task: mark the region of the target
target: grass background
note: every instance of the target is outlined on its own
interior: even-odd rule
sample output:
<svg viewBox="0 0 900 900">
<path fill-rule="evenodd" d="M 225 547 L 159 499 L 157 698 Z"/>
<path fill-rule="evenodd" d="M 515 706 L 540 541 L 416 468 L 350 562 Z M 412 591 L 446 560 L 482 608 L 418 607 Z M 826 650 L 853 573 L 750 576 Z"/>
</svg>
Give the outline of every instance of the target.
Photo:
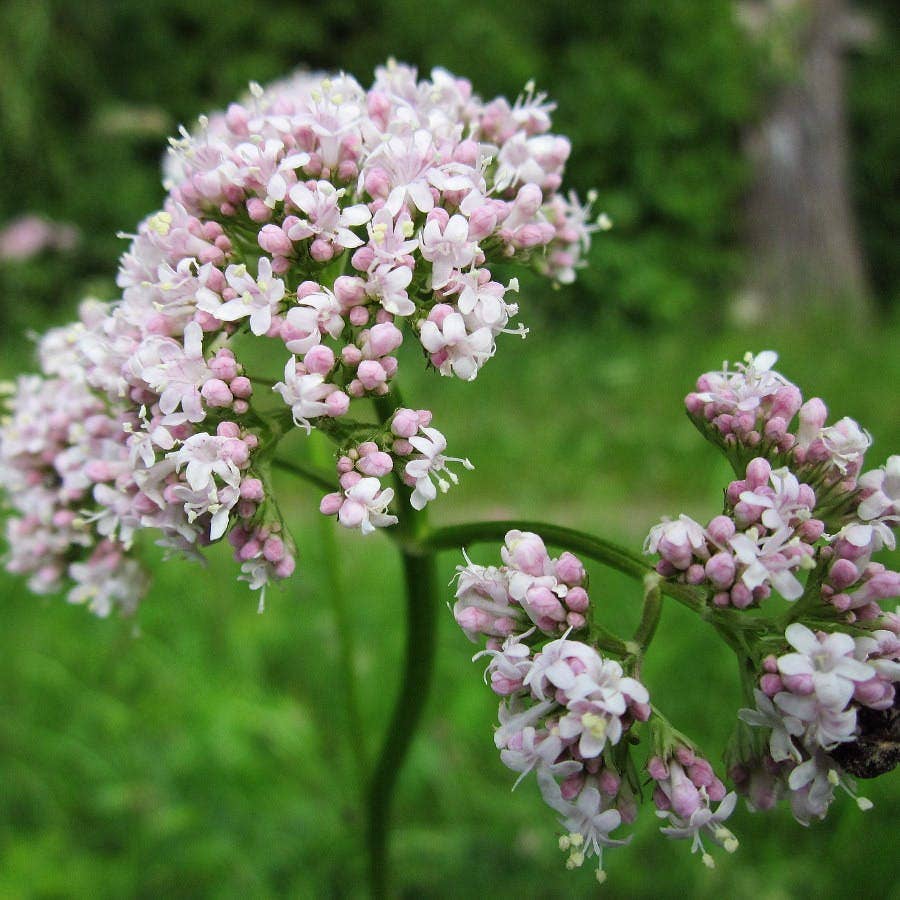
<svg viewBox="0 0 900 900">
<path fill-rule="evenodd" d="M 343 699 L 334 610 L 323 555 L 316 491 L 279 474 L 278 486 L 302 555 L 298 573 L 283 592 L 273 591 L 261 617 L 223 547 L 213 548 L 208 569 L 147 554 L 154 585 L 135 620 L 99 620 L 55 598 L 35 598 L 18 579 L 2 576 L 4 624 L 0 644 L 0 897 L 350 897 L 364 895 L 358 794 L 365 756 L 372 757 L 387 724 L 402 654 L 403 602 L 398 560 L 385 537 L 336 534 L 342 583 L 352 609 L 364 733 L 350 733 Z M 898 384 L 897 327 L 849 335 L 826 321 L 788 333 L 704 333 L 701 323 L 649 339 L 621 329 L 580 331 L 537 326 L 524 345 L 509 337 L 473 385 L 427 375 L 411 353 L 402 369 L 407 403 L 432 406 L 455 451 L 473 458 L 477 469 L 432 507 L 434 522 L 504 516 L 537 517 L 595 531 L 636 547 L 659 515 L 684 511 L 703 519 L 717 512 L 728 469 L 685 419 L 680 402 L 696 374 L 752 349 L 779 347 L 781 372 L 828 402 L 834 417 L 853 415 L 876 436 L 871 463 L 879 465 L 900 442 L 900 425 L 890 386 Z M 592 871 L 565 872 L 556 843 L 554 818 L 529 779 L 511 794 L 512 775 L 500 763 L 490 738 L 497 705 L 449 612 L 441 616 L 436 679 L 425 720 L 399 781 L 392 843 L 398 893 L 405 897 L 479 897 L 576 897 L 596 894 Z M 832 897 L 898 897 L 893 838 L 900 791 L 888 775 L 861 787 L 877 806 L 864 815 L 846 795 L 836 801 L 826 822 L 802 830 L 784 809 L 763 816 L 740 809 L 733 822 L 742 848 L 709 873 L 684 844 L 662 839 L 650 808 L 642 810 L 631 847 L 606 853 L 609 897 Z M 734 720 L 738 694 L 733 661 L 692 614 L 668 605 L 644 674 L 656 701 L 716 760 Z M 592 598 L 614 629 L 633 626 L 640 598 L 635 585 L 592 566 Z M 7 375 L 22 365 L 22 344 L 7 340 L 3 359 Z M 459 557 L 451 552 L 440 556 L 440 583 L 448 583 Z M 479 545 L 474 559 L 493 562 L 498 548 Z M 523 298 L 525 314 L 542 300 L 533 294 Z"/>
<path fill-rule="evenodd" d="M 878 320 L 863 330 L 818 315 L 815 297 L 794 328 L 728 329 L 726 308 L 752 261 L 740 244 L 741 197 L 748 178 L 740 137 L 797 62 L 773 63 L 778 41 L 754 45 L 736 22 L 732 0 L 612 3 L 519 1 L 515 10 L 463 0 L 397 0 L 259 0 L 255 2 L 156 0 L 5 0 L 0 18 L 0 223 L 33 211 L 81 228 L 78 252 L 0 265 L 0 378 L 32 367 L 27 331 L 66 321 L 81 295 L 111 297 L 119 230 L 128 231 L 160 202 L 159 159 L 166 135 L 201 112 L 223 107 L 253 79 L 265 82 L 299 66 L 352 71 L 364 85 L 389 52 L 427 72 L 437 64 L 469 77 L 482 96 L 515 95 L 530 77 L 560 103 L 554 122 L 574 143 L 566 180 L 583 193 L 594 186 L 617 227 L 598 240 L 576 286 L 557 292 L 523 280 L 522 318 L 534 328 L 525 344 L 508 337 L 473 385 L 430 376 L 410 348 L 402 360 L 406 401 L 432 408 L 454 451 L 478 467 L 432 509 L 436 524 L 480 517 L 537 517 L 599 533 L 636 547 L 661 515 L 685 512 L 705 521 L 719 509 L 728 467 L 688 424 L 680 402 L 698 374 L 751 350 L 778 349 L 781 371 L 840 416 L 855 416 L 875 437 L 872 466 L 900 448 L 897 297 L 900 285 L 896 191 L 900 120 L 896 115 L 900 30 L 889 0 L 854 3 L 874 21 L 873 41 L 849 54 L 847 100 L 854 141 L 850 177 Z M 0 574 L 0 898 L 308 898 L 364 896 L 359 786 L 388 722 L 402 656 L 403 602 L 398 559 L 386 538 L 343 533 L 317 515 L 317 492 L 278 473 L 278 486 L 302 555 L 297 574 L 283 592 L 272 591 L 262 617 L 224 548 L 213 548 L 208 568 L 161 560 L 151 543 L 144 550 L 154 585 L 135 620 L 98 620 L 56 598 L 36 598 L 16 578 Z M 437 675 L 424 722 L 399 781 L 392 846 L 398 893 L 410 898 L 595 896 L 592 872 L 565 872 L 554 818 L 529 780 L 515 792 L 490 740 L 497 705 L 449 611 L 441 615 Z M 649 808 L 640 815 L 631 847 L 607 853 L 607 897 L 898 898 L 895 829 L 900 798 L 895 776 L 862 785 L 877 807 L 865 815 L 840 797 L 826 821 L 804 830 L 786 812 L 734 816 L 742 848 L 709 873 L 684 844 L 664 841 Z M 690 614 L 669 605 L 645 669 L 650 688 L 665 710 L 717 760 L 738 704 L 733 661 Z M 352 731 L 346 716 L 324 532 L 338 542 L 339 574 L 352 610 L 364 724 Z M 591 566 L 591 595 L 612 628 L 632 628 L 640 599 L 636 586 Z M 440 584 L 448 584 L 459 556 L 440 556 Z M 479 545 L 474 559 L 496 561 L 497 548 Z"/>
</svg>

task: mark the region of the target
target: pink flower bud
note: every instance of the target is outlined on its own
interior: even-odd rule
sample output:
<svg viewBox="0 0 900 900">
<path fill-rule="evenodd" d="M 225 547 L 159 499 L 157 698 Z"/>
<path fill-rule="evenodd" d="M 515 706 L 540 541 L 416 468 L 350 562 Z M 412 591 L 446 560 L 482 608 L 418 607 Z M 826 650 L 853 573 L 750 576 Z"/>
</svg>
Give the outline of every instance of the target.
<svg viewBox="0 0 900 900">
<path fill-rule="evenodd" d="M 213 378 L 206 381 L 201 389 L 201 395 L 209 407 L 229 407 L 235 398 L 225 382 L 217 378 Z"/>
<path fill-rule="evenodd" d="M 731 586 L 734 580 L 735 570 L 735 560 L 731 553 L 724 551 L 713 555 L 705 564 L 705 574 L 714 588 L 722 590 Z"/>
<path fill-rule="evenodd" d="M 493 232 L 497 225 L 497 215 L 495 210 L 488 205 L 478 207 L 474 210 L 469 218 L 469 228 L 468 235 L 470 240 L 478 241 L 486 237 Z"/>
<path fill-rule="evenodd" d="M 263 485 L 260 479 L 251 477 L 242 480 L 240 486 L 240 495 L 242 499 L 258 502 L 264 498 L 264 490 Z"/>
<path fill-rule="evenodd" d="M 419 420 L 417 412 L 411 409 L 401 408 L 396 413 L 391 423 L 391 432 L 399 437 L 406 438 L 412 437 L 418 432 L 419 424 Z"/>
<path fill-rule="evenodd" d="M 321 344 L 312 346 L 303 357 L 303 363 L 306 367 L 308 372 L 323 375 L 328 375 L 334 367 L 335 361 L 335 355 L 331 348 Z"/>
<path fill-rule="evenodd" d="M 289 257 L 293 252 L 293 244 L 287 236 L 282 228 L 274 224 L 266 224 L 260 230 L 257 237 L 259 246 L 266 252 L 274 256 Z"/>
<path fill-rule="evenodd" d="M 284 542 L 276 536 L 271 536 L 263 543 L 262 554 L 269 562 L 278 562 L 284 558 L 285 554 Z"/>
<path fill-rule="evenodd" d="M 891 683 L 876 677 L 864 682 L 856 683 L 854 693 L 854 699 L 866 706 L 876 709 L 887 709 L 893 705 L 895 690 Z"/>
<path fill-rule="evenodd" d="M 444 231 L 450 219 L 449 213 L 441 207 L 435 207 L 426 215 L 426 222 L 431 222 L 433 221 L 438 223 L 442 232 Z"/>
<path fill-rule="evenodd" d="M 393 461 L 389 454 L 381 451 L 377 451 L 361 458 L 355 467 L 364 474 L 370 476 L 381 477 L 389 473 L 393 467 Z"/>
<path fill-rule="evenodd" d="M 261 546 L 259 542 L 256 538 L 252 538 L 242 545 L 235 556 L 241 561 L 247 561 L 260 555 L 261 551 Z"/>
<path fill-rule="evenodd" d="M 225 382 L 230 382 L 238 373 L 238 366 L 233 357 L 225 356 L 220 351 L 209 363 L 210 369 L 215 377 Z"/>
<path fill-rule="evenodd" d="M 370 245 L 364 245 L 356 250 L 351 257 L 351 263 L 357 271 L 366 272 L 374 262 L 375 258 L 375 251 Z"/>
<path fill-rule="evenodd" d="M 697 585 L 703 583 L 706 577 L 705 569 L 703 565 L 698 563 L 693 563 L 685 571 L 685 580 L 687 584 Z"/>
<path fill-rule="evenodd" d="M 403 340 L 402 332 L 392 323 L 376 324 L 369 332 L 364 349 L 369 355 L 376 357 L 385 356 L 399 347 Z"/>
<path fill-rule="evenodd" d="M 550 558 L 543 541 L 538 535 L 529 532 L 509 531 L 505 538 L 505 547 L 500 551 L 507 565 L 518 569 L 527 574 L 538 577 L 544 574 L 545 568 L 549 568 Z"/>
<path fill-rule="evenodd" d="M 582 613 L 586 612 L 589 606 L 589 597 L 587 592 L 583 587 L 577 586 L 569 590 L 565 598 L 565 605 L 573 612 Z"/>
<path fill-rule="evenodd" d="M 802 541 L 809 544 L 813 544 L 821 537 L 824 532 L 824 524 L 821 520 L 815 519 L 809 519 L 799 525 L 796 532 Z"/>
<path fill-rule="evenodd" d="M 369 321 L 369 311 L 363 306 L 357 306 L 350 309 L 348 317 L 351 324 L 358 327 L 364 326 Z"/>
<path fill-rule="evenodd" d="M 247 200 L 246 204 L 246 208 L 249 218 L 253 221 L 259 223 L 268 221 L 272 215 L 272 210 L 260 198 L 252 197 Z"/>
<path fill-rule="evenodd" d="M 637 702 L 633 702 L 629 704 L 629 709 L 633 718 L 637 721 L 642 722 L 647 722 L 652 714 L 652 708 L 649 703 Z"/>
<path fill-rule="evenodd" d="M 340 509 L 343 503 L 344 497 L 342 493 L 336 492 L 325 495 L 320 502 L 320 512 L 327 516 L 336 514 Z"/>
<path fill-rule="evenodd" d="M 296 567 L 296 561 L 292 555 L 286 555 L 283 559 L 278 562 L 275 567 L 275 573 L 277 577 L 282 579 L 290 577 L 293 573 Z"/>
<path fill-rule="evenodd" d="M 335 247 L 328 241 L 322 238 L 315 238 L 310 246 L 309 251 L 311 257 L 318 262 L 323 263 L 329 262 L 335 256 Z"/>
<path fill-rule="evenodd" d="M 570 586 L 580 585 L 583 581 L 585 577 L 585 570 L 580 560 L 570 552 L 566 551 L 559 558 L 556 565 L 556 577 L 564 583 Z M 572 608 L 570 603 L 567 604 Z"/>
<path fill-rule="evenodd" d="M 436 304 L 431 310 L 428 316 L 428 320 L 433 322 L 440 328 L 445 318 L 455 311 L 453 307 L 447 304 Z"/>
<path fill-rule="evenodd" d="M 349 407 L 350 399 L 347 394 L 342 391 L 338 390 L 329 394 L 325 401 L 327 409 L 327 416 L 335 418 L 345 415 Z"/>
<path fill-rule="evenodd" d="M 366 390 L 374 390 L 380 385 L 384 384 L 387 379 L 387 375 L 382 366 L 376 360 L 363 360 L 359 365 L 357 372 L 357 376 L 360 382 Z"/>
<path fill-rule="evenodd" d="M 362 353 L 360 349 L 354 345 L 348 344 L 341 350 L 341 358 L 343 363 L 348 366 L 356 366 L 362 359 Z"/>
<path fill-rule="evenodd" d="M 776 674 L 766 673 L 760 679 L 760 688 L 769 698 L 773 697 L 778 693 L 782 691 L 784 686 L 780 676 Z"/>
<path fill-rule="evenodd" d="M 746 479 L 748 487 L 751 491 L 755 491 L 759 488 L 768 484 L 772 469 L 770 463 L 764 458 L 759 457 L 750 461 L 746 470 Z"/>
<path fill-rule="evenodd" d="M 734 536 L 736 529 L 733 521 L 727 516 L 721 515 L 712 519 L 707 527 L 707 532 L 710 538 L 719 546 L 726 546 L 730 538 Z"/>
<path fill-rule="evenodd" d="M 366 289 L 365 282 L 361 278 L 354 276 L 341 275 L 335 280 L 333 289 L 335 296 L 345 310 L 366 302 Z"/>
<path fill-rule="evenodd" d="M 245 464 L 249 458 L 249 449 L 243 441 L 237 438 L 227 438 L 223 443 L 221 450 L 221 454 L 223 458 L 232 462 L 239 467 Z"/>
<path fill-rule="evenodd" d="M 752 592 L 746 586 L 743 582 L 739 582 L 731 588 L 730 594 L 732 604 L 736 607 L 740 609 L 746 608 L 752 604 L 754 599 Z"/>
<path fill-rule="evenodd" d="M 238 376 L 231 381 L 229 386 L 231 393 L 236 397 L 243 399 L 249 398 L 252 394 L 252 384 L 249 379 L 244 376 Z"/>
<path fill-rule="evenodd" d="M 545 586 L 534 586 L 527 591 L 523 601 L 523 605 L 532 617 L 540 618 L 545 617 L 555 622 L 565 621 L 565 612 L 558 598 Z"/>
</svg>

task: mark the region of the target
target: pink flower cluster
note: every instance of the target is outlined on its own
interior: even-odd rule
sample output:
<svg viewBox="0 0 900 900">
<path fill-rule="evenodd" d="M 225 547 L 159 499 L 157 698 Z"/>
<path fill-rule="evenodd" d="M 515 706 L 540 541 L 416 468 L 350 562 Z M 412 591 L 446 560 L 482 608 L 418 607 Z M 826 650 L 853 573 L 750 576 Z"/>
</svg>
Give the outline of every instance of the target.
<svg viewBox="0 0 900 900">
<path fill-rule="evenodd" d="M 591 644 L 568 639 L 573 627 L 563 605 L 576 593 L 577 622 L 584 624 L 588 600 L 583 588 L 586 578 L 582 564 L 569 552 L 553 560 L 539 535 L 513 530 L 506 535 L 502 567 L 460 566 L 455 618 L 469 638 L 487 637 L 487 647 L 473 658 L 489 657 L 484 679 L 502 699 L 494 739 L 504 765 L 520 774 L 515 786 L 534 771 L 544 801 L 558 814 L 565 832 L 559 841 L 569 868 L 580 867 L 589 856 L 597 857 L 597 879 L 603 882 L 602 850 L 628 842 L 610 835 L 622 822 L 633 823 L 637 814 L 639 787 L 626 748 L 639 740 L 630 733 L 642 722 L 656 735 L 666 730 L 652 714 L 648 690 L 637 678 L 627 674 L 620 662 L 601 655 Z M 658 811 L 669 823 L 660 830 L 669 837 L 693 839 L 693 849 L 703 849 L 701 833 L 705 831 L 731 852 L 738 842 L 722 823 L 735 807 L 735 794 L 728 795 L 708 763 L 683 744 L 676 747 L 671 739 L 652 742 L 664 755 L 651 757 L 647 768 L 657 784 L 654 796 Z M 711 865 L 711 857 L 703 850 L 704 861 Z M 720 802 L 715 813 L 709 804 Z"/>
<path fill-rule="evenodd" d="M 164 207 L 141 223 L 121 261 L 117 281 L 122 296 L 113 303 L 84 302 L 77 325 L 45 335 L 39 347 L 44 379 L 20 379 L 12 394 L 10 419 L 0 429 L 1 480 L 16 514 L 8 523 L 11 569 L 29 575 L 36 589 L 53 590 L 74 579 L 71 598 L 89 602 L 98 612 L 135 607 L 138 578 L 116 576 L 110 566 L 132 573 L 126 553 L 138 528 L 157 528 L 166 547 L 186 553 L 229 534 L 245 579 L 256 589 L 292 573 L 296 555 L 268 486 L 273 443 L 293 428 L 326 432 L 339 447 L 339 492 L 324 499 L 323 511 L 364 532 L 396 522 L 392 490 L 378 480 L 393 469 L 412 488 L 411 503 L 419 509 L 457 479 L 446 445 L 426 411 L 397 410 L 390 430 L 349 419 L 354 400 L 386 396 L 399 367 L 396 352 L 409 332 L 421 345 L 424 359 L 441 373 L 471 380 L 494 352 L 497 338 L 519 310 L 508 297 L 519 285 L 494 278 L 494 263 L 530 263 L 551 278 L 569 281 L 598 225 L 589 221 L 589 208 L 558 194 L 570 143 L 550 132 L 552 105 L 530 88 L 516 103 L 480 101 L 468 82 L 439 69 L 420 81 L 413 69 L 389 61 L 366 91 L 350 76 L 299 75 L 266 88 L 251 84 L 250 96 L 170 142 Z M 92 585 L 93 560 L 109 577 Z"/>
<path fill-rule="evenodd" d="M 520 774 L 517 784 L 531 771 L 535 771 L 544 801 L 559 814 L 567 834 L 560 846 L 569 852 L 568 867 L 580 866 L 588 855 L 598 857 L 598 878 L 603 881 L 602 848 L 626 843 L 609 835 L 623 821 L 632 822 L 636 815 L 635 786 L 613 765 L 609 749 L 618 745 L 634 722 L 644 722 L 650 717 L 649 695 L 643 684 L 625 674 L 620 663 L 602 657 L 592 646 L 568 639 L 568 633 L 536 650 L 525 643 L 535 629 L 521 635 L 511 635 L 501 644 L 493 637 L 482 654 L 490 657 L 485 675 L 495 692 L 504 697 L 499 710 L 500 727 L 495 732 L 495 743 L 506 766 Z"/>
<path fill-rule="evenodd" d="M 740 716 L 746 724 L 768 730 L 767 751 L 761 759 L 739 761 L 732 774 L 755 808 L 769 808 L 787 792 L 796 818 L 805 825 L 812 817 L 823 818 L 834 797 L 834 788 L 840 785 L 852 793 L 852 782 L 844 769 L 869 778 L 893 766 L 897 760 L 880 760 L 867 753 L 865 739 L 873 737 L 861 724 L 861 711 L 887 712 L 893 709 L 897 696 L 895 684 L 900 680 L 900 630 L 896 617 L 884 617 L 886 627 L 856 637 L 840 632 L 814 632 L 797 621 L 786 628 L 785 638 L 794 651 L 777 657 L 770 655 L 763 662 L 763 671 L 756 694 L 756 709 L 741 709 Z M 871 805 L 861 797 L 857 801 L 863 809 Z"/>
<path fill-rule="evenodd" d="M 553 634 L 584 627 L 590 600 L 586 590 L 587 577 L 582 563 L 572 553 L 564 552 L 558 559 L 551 558 L 542 539 L 534 533 L 514 530 L 507 533 L 504 547 L 500 550 L 504 565 L 484 567 L 467 560 L 468 565 L 457 567 L 456 603 L 453 610 L 456 621 L 471 640 L 476 641 L 483 636 L 506 637 L 534 625 L 544 633 Z"/>
<path fill-rule="evenodd" d="M 812 566 L 816 542 L 824 531 L 824 523 L 812 517 L 816 502 L 814 491 L 785 468 L 773 470 L 767 460 L 757 457 L 748 464 L 745 478 L 731 483 L 726 492 L 726 514 L 714 517 L 705 528 L 684 514 L 674 521 L 666 520 L 652 528 L 645 542 L 644 552 L 660 554 L 657 571 L 664 576 L 688 583 L 709 587 L 716 606 L 732 606 L 743 609 L 766 599 L 774 588 L 787 600 L 797 600 L 804 591 L 796 573 Z"/>
<path fill-rule="evenodd" d="M 883 467 L 860 474 L 871 439 L 853 420 L 846 418 L 826 427 L 827 409 L 817 397 L 804 403 L 799 390 L 771 368 L 778 357 L 770 350 L 755 356 L 750 354 L 732 371 L 704 374 L 698 381 L 698 391 L 687 396 L 688 412 L 702 433 L 720 445 L 745 478 L 731 482 L 726 491 L 724 514 L 714 517 L 705 528 L 685 515 L 652 527 L 645 543 L 645 552 L 660 554 L 657 571 L 665 577 L 706 588 L 715 605 L 745 608 L 766 599 L 773 589 L 792 602 L 802 596 L 805 586 L 799 577 L 804 571 L 817 571 L 816 585 L 822 600 L 840 612 L 846 622 L 876 618 L 882 613 L 878 601 L 900 596 L 900 575 L 871 560 L 874 553 L 897 546 L 893 531 L 900 523 L 900 456 L 891 456 Z M 795 415 L 800 419 L 796 434 L 788 430 Z"/>
<path fill-rule="evenodd" d="M 722 447 L 733 461 L 742 465 L 751 457 L 764 457 L 787 464 L 804 481 L 817 489 L 824 485 L 846 495 L 853 490 L 871 439 L 854 420 L 846 417 L 827 427 L 828 410 L 821 399 L 813 398 L 805 402 L 799 389 L 771 367 L 777 362 L 777 354 L 770 350 L 755 355 L 749 353 L 731 372 L 726 364 L 721 372 L 709 372 L 698 378 L 696 391 L 687 395 L 685 402 L 690 417 L 705 436 Z M 790 431 L 796 417 L 796 431 Z"/>
<path fill-rule="evenodd" d="M 691 839 L 691 853 L 699 851 L 705 866 L 714 868 L 715 862 L 703 845 L 702 836 L 704 832 L 730 853 L 737 849 L 739 843 L 733 834 L 723 823 L 734 811 L 737 799 L 736 793 L 728 793 L 708 762 L 685 744 L 677 744 L 666 758 L 655 756 L 647 762 L 647 770 L 654 782 L 653 799 L 659 817 L 670 823 L 661 828 L 662 833 L 673 839 Z M 719 803 L 717 809 L 713 812 L 712 803 Z"/>
</svg>

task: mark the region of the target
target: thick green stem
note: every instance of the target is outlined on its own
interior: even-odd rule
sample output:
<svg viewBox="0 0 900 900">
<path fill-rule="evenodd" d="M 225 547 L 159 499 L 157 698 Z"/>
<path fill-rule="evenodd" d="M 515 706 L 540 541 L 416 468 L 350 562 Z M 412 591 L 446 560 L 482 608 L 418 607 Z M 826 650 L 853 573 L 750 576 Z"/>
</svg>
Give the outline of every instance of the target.
<svg viewBox="0 0 900 900">
<path fill-rule="evenodd" d="M 436 642 L 435 633 L 439 606 L 434 595 L 435 572 L 434 557 L 430 554 L 418 556 L 403 549 L 402 554 L 407 600 L 406 652 L 400 691 L 388 729 L 387 736 L 371 779 L 368 795 L 368 827 L 367 836 L 372 894 L 376 899 L 387 896 L 389 877 L 389 852 L 388 839 L 391 805 L 395 784 L 424 709 L 431 681 Z"/>
<path fill-rule="evenodd" d="M 640 621 L 632 639 L 640 648 L 640 653 L 644 653 L 652 640 L 659 623 L 662 611 L 661 578 L 649 576 L 645 579 L 646 591 Z"/>
<path fill-rule="evenodd" d="M 368 796 L 368 820 L 367 839 L 372 893 L 375 898 L 386 897 L 389 883 L 389 829 L 391 804 L 396 781 L 425 708 L 431 681 L 436 647 L 436 630 L 439 605 L 435 589 L 436 577 L 434 551 L 428 547 L 428 526 L 425 511 L 415 511 L 410 505 L 411 490 L 395 471 L 394 484 L 400 512 L 398 527 L 394 535 L 401 553 L 406 591 L 407 619 L 405 657 L 401 685 L 385 740 L 371 779 Z M 390 397 L 378 398 L 374 403 L 381 422 L 385 423 L 401 403 L 395 391 Z"/>
<path fill-rule="evenodd" d="M 573 529 L 542 522 L 514 520 L 501 520 L 448 526 L 433 530 L 426 540 L 427 546 L 434 549 L 457 549 L 472 543 L 502 541 L 509 530 L 531 531 L 539 534 L 548 543 L 581 553 L 590 558 L 634 578 L 642 580 L 654 571 L 644 560 L 630 551 L 613 543 Z M 697 613 L 706 610 L 705 592 L 691 586 L 663 580 L 659 585 L 659 590 Z"/>
<path fill-rule="evenodd" d="M 330 477 L 322 471 L 303 461 L 293 460 L 289 461 L 279 458 L 273 458 L 271 463 L 274 467 L 293 474 L 307 481 L 328 492 L 332 492 L 337 489 L 336 476 Z"/>
<path fill-rule="evenodd" d="M 355 778 L 362 793 L 368 774 L 368 756 L 356 675 L 357 654 L 353 620 L 340 577 L 341 566 L 338 553 L 333 517 L 318 516 L 319 535 L 322 549 L 325 573 L 336 625 L 340 680 L 343 686 L 348 728 L 348 742 L 356 767 Z M 312 442 L 313 457 L 322 465 L 330 459 L 330 451 L 324 440 Z"/>
</svg>

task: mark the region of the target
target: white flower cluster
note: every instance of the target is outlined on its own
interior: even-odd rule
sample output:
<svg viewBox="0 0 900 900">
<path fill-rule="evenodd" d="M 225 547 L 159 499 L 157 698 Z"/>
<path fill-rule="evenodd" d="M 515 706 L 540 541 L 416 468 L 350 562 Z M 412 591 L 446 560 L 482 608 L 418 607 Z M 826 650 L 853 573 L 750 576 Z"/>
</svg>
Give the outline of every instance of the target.
<svg viewBox="0 0 900 900">
<path fill-rule="evenodd" d="M 353 399 L 385 396 L 398 368 L 396 352 L 408 327 L 437 371 L 471 381 L 495 350 L 495 341 L 516 314 L 515 279 L 504 285 L 491 274 L 494 262 L 530 263 L 552 278 L 569 281 L 594 230 L 585 207 L 558 194 L 570 143 L 550 133 L 552 104 L 530 90 L 513 105 L 502 99 L 481 102 L 467 82 L 439 69 L 421 81 L 412 68 L 389 62 L 366 91 L 348 74 L 331 78 L 304 74 L 264 89 L 254 84 L 248 97 L 170 143 L 164 207 L 141 223 L 121 261 L 117 282 L 123 294 L 115 303 L 85 302 L 78 325 L 46 335 L 39 348 L 44 377 L 18 380 L 0 436 L 1 479 L 14 512 L 7 529 L 10 569 L 29 575 L 36 590 L 53 590 L 74 580 L 69 599 L 89 602 L 97 612 L 134 607 L 141 588 L 126 554 L 138 529 L 155 528 L 165 546 L 190 554 L 228 532 L 245 579 L 256 589 L 293 572 L 295 553 L 266 484 L 273 442 L 293 427 L 328 431 L 347 458 L 360 444 L 361 424 L 347 418 Z M 412 505 L 419 509 L 455 480 L 443 437 L 423 410 L 422 421 L 395 429 L 382 422 L 377 453 L 366 465 L 385 474 L 393 468 L 413 488 Z M 366 531 L 395 522 L 392 488 L 382 489 L 377 475 L 349 471 L 340 463 L 341 503 L 322 502 L 345 525 Z"/>
<path fill-rule="evenodd" d="M 866 728 L 861 727 L 860 714 L 866 711 L 891 712 L 896 696 L 896 682 L 900 681 L 900 641 L 895 630 L 879 629 L 855 638 L 842 632 L 816 633 L 796 621 L 787 628 L 784 636 L 795 652 L 767 658 L 759 689 L 755 691 L 756 709 L 741 709 L 740 719 L 752 726 L 768 729 L 767 758 L 739 773 L 753 805 L 769 807 L 787 792 L 796 818 L 805 825 L 812 817 L 824 818 L 839 784 L 852 793 L 852 784 L 844 768 L 867 778 L 882 771 L 879 761 L 865 759 Z M 857 798 L 861 808 L 869 808 L 868 800 Z M 896 758 L 880 761 L 891 768 Z"/>
</svg>

